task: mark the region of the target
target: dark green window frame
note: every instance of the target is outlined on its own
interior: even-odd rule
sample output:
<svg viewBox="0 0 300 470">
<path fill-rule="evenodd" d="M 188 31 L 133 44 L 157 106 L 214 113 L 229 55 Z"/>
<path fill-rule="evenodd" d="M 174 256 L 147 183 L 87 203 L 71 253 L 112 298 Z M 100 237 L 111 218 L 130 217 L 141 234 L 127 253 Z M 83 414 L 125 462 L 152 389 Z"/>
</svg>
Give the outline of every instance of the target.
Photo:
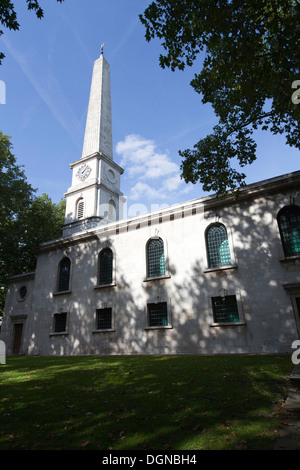
<svg viewBox="0 0 300 470">
<path fill-rule="evenodd" d="M 111 330 L 112 328 L 112 309 L 113 308 L 110 307 L 106 308 L 96 309 L 96 329 L 99 330 Z"/>
<path fill-rule="evenodd" d="M 54 316 L 54 332 L 57 333 L 65 333 L 67 329 L 67 312 L 63 312 L 59 313 L 55 313 Z"/>
<path fill-rule="evenodd" d="M 166 271 L 165 263 L 164 246 L 163 240 L 158 237 L 157 238 L 153 238 L 149 240 L 147 247 L 147 276 L 150 277 L 162 276 L 165 275 Z"/>
<path fill-rule="evenodd" d="M 160 302 L 156 303 L 151 303 L 147 304 L 147 313 L 148 317 L 147 322 L 148 327 L 160 327 L 167 326 L 169 325 L 168 316 L 167 302 Z"/>
<path fill-rule="evenodd" d="M 112 284 L 113 280 L 113 253 L 111 249 L 109 248 L 105 248 L 100 252 L 99 257 L 99 285 L 108 284 Z"/>
<path fill-rule="evenodd" d="M 279 211 L 277 218 L 281 239 L 285 257 L 300 255 L 300 207 L 295 205 L 291 205 L 283 208 Z"/>
<path fill-rule="evenodd" d="M 71 262 L 70 260 L 67 256 L 60 261 L 59 267 L 58 282 L 58 292 L 61 292 L 68 291 L 70 286 L 70 282 Z"/>
<path fill-rule="evenodd" d="M 223 296 L 212 297 L 212 303 L 214 323 L 231 323 L 240 322 L 239 314 L 238 309 L 237 300 L 235 295 L 228 295 L 221 297 Z"/>
<path fill-rule="evenodd" d="M 206 231 L 206 241 L 208 264 L 208 268 L 214 268 L 231 265 L 232 261 L 231 260 L 230 249 L 228 240 L 227 229 L 222 223 L 216 223 L 209 226 Z"/>
</svg>

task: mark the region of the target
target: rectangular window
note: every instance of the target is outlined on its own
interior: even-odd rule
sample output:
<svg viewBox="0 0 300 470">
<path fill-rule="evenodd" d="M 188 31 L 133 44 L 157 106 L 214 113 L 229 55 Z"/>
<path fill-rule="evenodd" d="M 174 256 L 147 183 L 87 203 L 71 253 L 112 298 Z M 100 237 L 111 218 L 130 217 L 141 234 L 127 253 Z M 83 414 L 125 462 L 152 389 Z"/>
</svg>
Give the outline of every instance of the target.
<svg viewBox="0 0 300 470">
<path fill-rule="evenodd" d="M 228 295 L 230 296 L 218 297 L 212 297 L 212 302 L 214 322 L 217 323 L 224 323 L 239 322 L 240 320 L 238 310 L 237 300 L 235 295 Z"/>
<path fill-rule="evenodd" d="M 59 333 L 66 332 L 67 322 L 67 312 L 62 312 L 64 313 L 58 313 L 54 314 L 54 331 L 55 333 Z"/>
<path fill-rule="evenodd" d="M 96 310 L 96 329 L 99 330 L 105 330 L 112 329 L 112 308 L 102 308 Z"/>
<path fill-rule="evenodd" d="M 147 305 L 148 309 L 148 326 L 151 327 L 155 327 L 168 326 L 167 302 L 161 302 L 159 303 L 152 303 Z"/>
</svg>

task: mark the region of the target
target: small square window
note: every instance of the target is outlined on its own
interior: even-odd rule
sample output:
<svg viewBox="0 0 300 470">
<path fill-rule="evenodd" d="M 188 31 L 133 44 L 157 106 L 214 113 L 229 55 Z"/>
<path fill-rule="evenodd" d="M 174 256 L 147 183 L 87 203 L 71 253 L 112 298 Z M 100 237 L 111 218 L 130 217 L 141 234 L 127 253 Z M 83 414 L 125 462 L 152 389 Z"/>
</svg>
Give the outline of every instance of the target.
<svg viewBox="0 0 300 470">
<path fill-rule="evenodd" d="M 238 310 L 237 300 L 235 295 L 231 295 L 222 297 L 221 296 L 212 298 L 212 302 L 214 321 L 216 323 L 226 323 L 239 322 L 240 320 Z"/>
<path fill-rule="evenodd" d="M 157 327 L 168 326 L 168 321 L 167 302 L 160 302 L 158 303 L 154 303 L 148 304 L 148 326 L 151 327 Z"/>
<path fill-rule="evenodd" d="M 107 330 L 112 329 L 112 308 L 104 308 L 100 309 L 96 309 L 96 329 L 99 330 Z"/>
<path fill-rule="evenodd" d="M 54 331 L 55 333 L 59 333 L 66 332 L 67 322 L 67 312 L 61 312 L 63 313 L 58 313 L 54 314 Z"/>
</svg>

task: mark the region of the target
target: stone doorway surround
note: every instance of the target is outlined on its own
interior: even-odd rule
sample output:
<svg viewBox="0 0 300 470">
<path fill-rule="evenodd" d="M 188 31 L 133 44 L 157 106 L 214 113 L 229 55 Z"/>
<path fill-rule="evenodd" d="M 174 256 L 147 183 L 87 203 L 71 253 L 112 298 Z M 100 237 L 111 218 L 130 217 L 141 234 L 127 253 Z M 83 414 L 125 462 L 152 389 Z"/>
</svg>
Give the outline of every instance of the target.
<svg viewBox="0 0 300 470">
<path fill-rule="evenodd" d="M 283 286 L 285 290 L 289 293 L 295 317 L 295 321 L 297 326 L 298 337 L 300 338 L 300 283 L 290 283 L 288 284 L 284 284 Z"/>
</svg>

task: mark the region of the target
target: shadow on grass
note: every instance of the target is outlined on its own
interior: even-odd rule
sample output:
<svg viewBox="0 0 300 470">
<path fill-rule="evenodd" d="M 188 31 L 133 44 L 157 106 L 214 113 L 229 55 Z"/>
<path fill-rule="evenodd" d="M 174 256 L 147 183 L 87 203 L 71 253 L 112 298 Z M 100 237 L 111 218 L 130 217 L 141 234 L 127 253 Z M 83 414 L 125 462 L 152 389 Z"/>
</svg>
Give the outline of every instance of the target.
<svg viewBox="0 0 300 470">
<path fill-rule="evenodd" d="M 33 357 L 8 358 L 7 364 L 0 369 L 1 396 L 0 401 L 0 449 L 77 449 L 130 450 L 271 449 L 279 424 L 278 411 L 286 393 L 286 375 L 290 370 L 290 357 L 280 356 L 183 356 Z"/>
</svg>

